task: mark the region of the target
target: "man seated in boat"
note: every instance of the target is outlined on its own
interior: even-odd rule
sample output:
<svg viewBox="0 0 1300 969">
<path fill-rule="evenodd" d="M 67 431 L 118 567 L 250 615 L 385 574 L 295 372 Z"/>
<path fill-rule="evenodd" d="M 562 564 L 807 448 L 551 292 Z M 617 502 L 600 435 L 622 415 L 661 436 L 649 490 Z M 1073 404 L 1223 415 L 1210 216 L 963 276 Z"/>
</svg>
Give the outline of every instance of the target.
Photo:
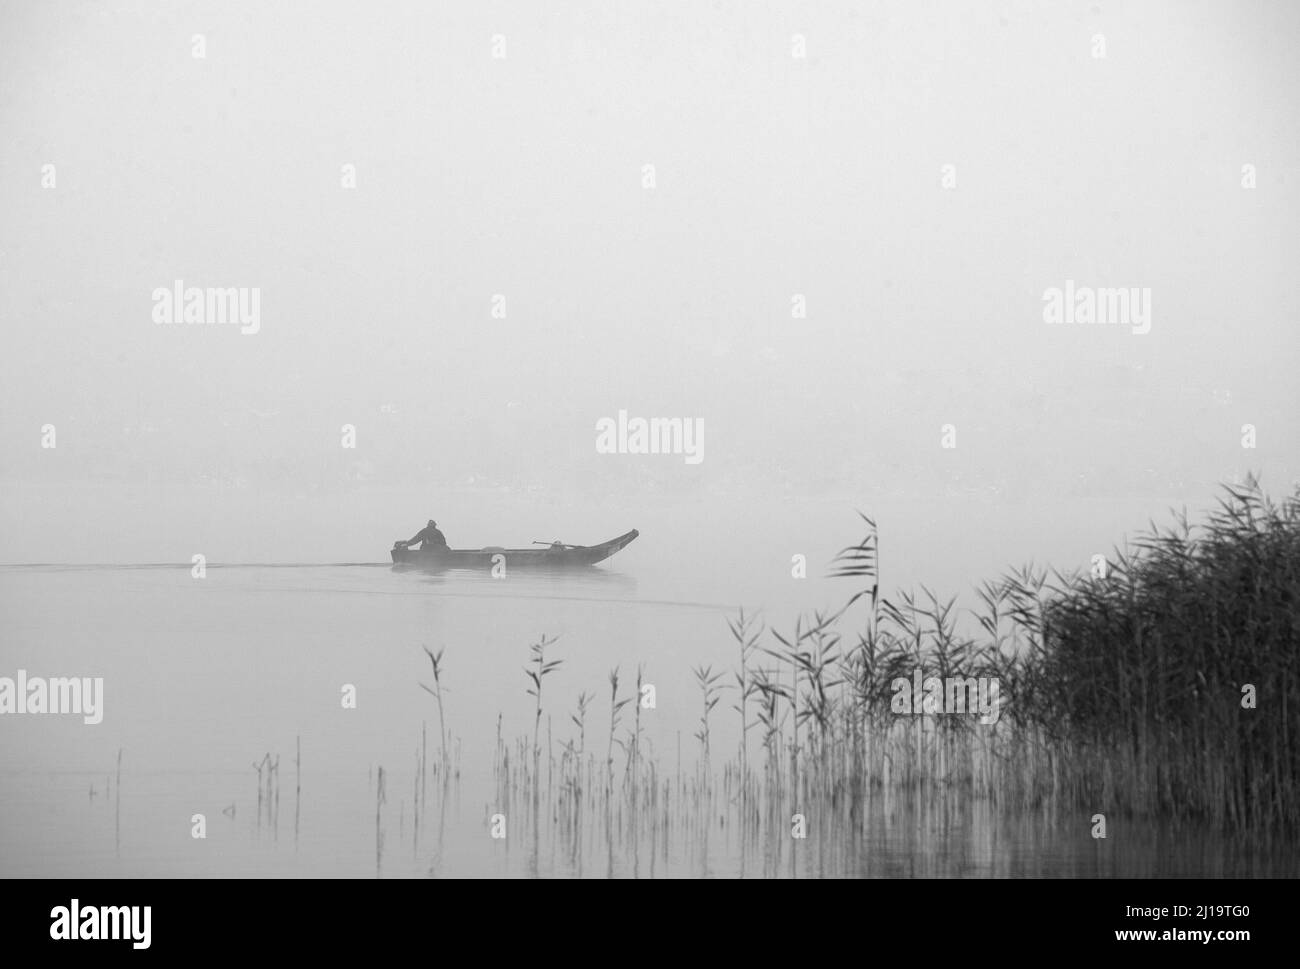
<svg viewBox="0 0 1300 969">
<path fill-rule="evenodd" d="M 413 538 L 400 544 L 408 547 L 417 543 L 421 543 L 421 551 L 446 550 L 448 546 L 443 533 L 437 528 L 434 520 L 430 519 L 425 528 L 421 529 Z"/>
</svg>

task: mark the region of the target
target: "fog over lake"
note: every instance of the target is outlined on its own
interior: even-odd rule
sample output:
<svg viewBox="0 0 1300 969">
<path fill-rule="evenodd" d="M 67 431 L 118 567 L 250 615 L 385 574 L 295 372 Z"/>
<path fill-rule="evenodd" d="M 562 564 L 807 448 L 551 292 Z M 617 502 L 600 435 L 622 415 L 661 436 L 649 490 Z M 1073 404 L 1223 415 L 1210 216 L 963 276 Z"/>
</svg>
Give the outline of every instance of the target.
<svg viewBox="0 0 1300 969">
<path fill-rule="evenodd" d="M 0 711 L 0 876 L 293 875 L 937 875 L 1295 874 L 1295 843 L 1255 852 L 1206 819 L 1144 817 L 1103 844 L 1085 838 L 1064 798 L 986 798 L 998 740 L 955 754 L 935 740 L 935 789 L 865 772 L 864 806 L 841 818 L 836 800 L 806 847 L 770 833 L 858 750 L 848 684 L 819 738 L 795 705 L 770 744 L 755 711 L 764 670 L 781 667 L 779 639 L 872 585 L 829 573 L 873 521 L 879 596 L 956 596 L 955 629 L 978 638 L 978 586 L 1026 563 L 1081 574 L 1183 508 L 1195 523 L 1252 476 L 1279 498 L 1300 485 L 1300 345 L 1295 294 L 1300 11 L 1284 5 L 854 3 L 386 4 L 379 11 L 333 0 L 311 5 L 27 4 L 0 9 L 0 677 L 103 677 L 104 721 Z M 537 570 L 507 553 L 503 569 L 395 568 L 391 549 L 434 519 L 452 549 L 592 546 L 636 528 L 636 541 L 591 569 Z M 728 626 L 743 611 L 764 624 L 761 645 L 744 664 Z M 836 627 L 844 650 L 876 622 L 864 595 Z M 553 637 L 540 707 L 524 671 L 541 636 Z M 702 669 L 723 677 L 701 741 Z M 437 699 L 426 648 L 444 651 Z M 611 740 L 611 669 L 622 709 Z M 628 428 L 656 421 L 643 449 Z"/>
</svg>

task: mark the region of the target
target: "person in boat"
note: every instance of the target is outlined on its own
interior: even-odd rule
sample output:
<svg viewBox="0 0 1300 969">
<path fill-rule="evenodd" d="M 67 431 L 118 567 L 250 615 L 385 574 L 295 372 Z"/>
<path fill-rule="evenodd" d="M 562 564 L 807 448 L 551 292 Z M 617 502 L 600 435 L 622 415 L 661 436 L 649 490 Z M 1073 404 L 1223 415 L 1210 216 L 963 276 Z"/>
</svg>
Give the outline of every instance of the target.
<svg viewBox="0 0 1300 969">
<path fill-rule="evenodd" d="M 408 547 L 417 543 L 421 544 L 421 550 L 446 550 L 448 546 L 443 533 L 437 528 L 434 520 L 430 519 L 425 528 L 421 529 L 414 537 L 402 544 Z"/>
</svg>

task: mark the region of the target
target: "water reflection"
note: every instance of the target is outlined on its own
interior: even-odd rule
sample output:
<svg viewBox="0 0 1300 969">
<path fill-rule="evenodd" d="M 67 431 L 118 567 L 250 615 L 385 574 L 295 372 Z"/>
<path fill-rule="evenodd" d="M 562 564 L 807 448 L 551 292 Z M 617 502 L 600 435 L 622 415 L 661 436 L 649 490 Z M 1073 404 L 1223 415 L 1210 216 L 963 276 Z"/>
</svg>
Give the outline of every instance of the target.
<svg viewBox="0 0 1300 969">
<path fill-rule="evenodd" d="M 1282 875 L 1300 874 L 1295 844 L 1232 837 L 1193 825 L 1109 816 L 1106 840 L 1090 837 L 1090 812 L 1049 800 L 1029 806 L 974 797 L 960 784 L 907 788 L 901 763 L 888 781 L 873 766 L 870 787 L 770 784 L 764 748 L 752 732 L 747 770 L 738 765 L 739 726 L 728 695 L 712 724 L 712 768 L 696 767 L 699 693 L 689 671 L 698 663 L 726 670 L 735 660 L 722 615 L 671 600 L 656 604 L 665 587 L 602 567 L 576 574 L 513 573 L 507 583 L 476 573 L 434 574 L 331 567 L 319 569 L 214 569 L 199 583 L 185 570 L 9 570 L 2 577 L 12 636 L 4 652 L 9 670 L 25 666 L 31 644 L 55 644 L 61 652 L 53 672 L 104 672 L 110 691 L 105 724 L 91 729 L 53 719 L 13 719 L 0 743 L 0 874 L 8 876 L 287 876 L 788 877 Z M 548 682 L 539 732 L 523 673 L 530 635 L 563 631 L 553 655 L 565 663 Z M 641 666 L 660 698 L 654 713 L 627 706 L 612 731 L 609 670 Z M 430 680 L 422 645 L 446 646 L 447 719 L 444 749 L 436 707 L 419 684 Z M 198 813 L 207 816 L 206 843 L 175 822 Z M 357 687 L 357 709 L 340 708 L 340 685 Z M 289 805 L 279 800 L 292 794 L 294 838 L 288 838 Z M 616 691 L 620 701 L 640 692 L 627 683 Z M 86 797 L 90 784 L 112 796 Z M 506 836 L 492 837 L 497 815 Z"/>
</svg>

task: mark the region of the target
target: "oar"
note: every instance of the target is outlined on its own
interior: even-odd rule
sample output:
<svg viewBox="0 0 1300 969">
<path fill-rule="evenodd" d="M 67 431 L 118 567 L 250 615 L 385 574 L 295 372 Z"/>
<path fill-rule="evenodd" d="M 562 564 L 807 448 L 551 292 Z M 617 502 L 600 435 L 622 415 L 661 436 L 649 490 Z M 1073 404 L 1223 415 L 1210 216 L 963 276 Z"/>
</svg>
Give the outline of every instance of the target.
<svg viewBox="0 0 1300 969">
<path fill-rule="evenodd" d="M 586 546 L 573 545 L 557 542 L 549 542 L 534 540 L 533 539 L 532 544 L 537 544 L 551 546 L 558 544 L 567 549 L 582 548 Z"/>
</svg>

